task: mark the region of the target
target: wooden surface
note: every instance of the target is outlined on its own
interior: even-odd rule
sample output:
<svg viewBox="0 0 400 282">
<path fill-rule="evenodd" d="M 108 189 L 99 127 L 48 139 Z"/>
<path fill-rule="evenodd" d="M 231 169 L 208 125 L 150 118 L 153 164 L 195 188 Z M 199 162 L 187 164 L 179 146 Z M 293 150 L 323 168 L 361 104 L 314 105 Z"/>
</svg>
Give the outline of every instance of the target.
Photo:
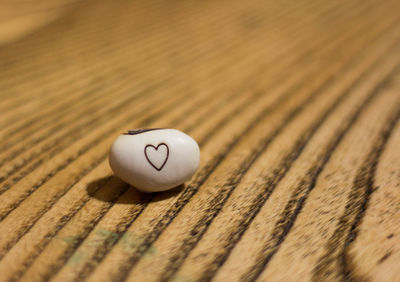
<svg viewBox="0 0 400 282">
<path fill-rule="evenodd" d="M 396 0 L 380 1 L 290 1 L 232 0 L 202 1 L 89 1 L 82 1 L 0 1 L 0 29 L 0 166 L 0 281 L 209 281 L 400 281 L 400 2 Z M 108 147 L 119 134 L 130 128 L 163 127 L 180 129 L 194 137 L 201 146 L 201 165 L 194 177 L 183 187 L 165 193 L 141 194 L 112 175 L 107 160 Z"/>
</svg>

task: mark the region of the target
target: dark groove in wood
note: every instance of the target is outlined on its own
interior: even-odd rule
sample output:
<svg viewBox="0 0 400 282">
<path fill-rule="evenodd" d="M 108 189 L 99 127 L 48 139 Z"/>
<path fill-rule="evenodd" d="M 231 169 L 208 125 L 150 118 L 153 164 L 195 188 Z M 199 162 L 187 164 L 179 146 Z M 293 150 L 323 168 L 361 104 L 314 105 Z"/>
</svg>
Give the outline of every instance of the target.
<svg viewBox="0 0 400 282">
<path fill-rule="evenodd" d="M 320 259 L 314 270 L 313 280 L 317 281 L 335 275 L 337 278 L 349 281 L 358 281 L 365 278 L 359 277 L 351 267 L 353 265 L 351 258 L 348 254 L 348 250 L 358 235 L 358 227 L 367 209 L 370 198 L 373 193 L 377 188 L 374 180 L 378 163 L 381 155 L 394 129 L 400 118 L 400 102 L 398 108 L 390 115 L 379 134 L 363 163 L 359 169 L 354 181 L 352 189 L 346 204 L 346 208 L 337 225 L 337 227 L 333 234 L 329 239 L 326 245 L 325 253 Z M 380 90 L 382 90 L 390 85 L 391 76 L 387 76 L 386 84 L 381 86 Z M 338 261 L 339 269 L 333 267 Z"/>
<path fill-rule="evenodd" d="M 13 129 L 13 131 L 9 132 L 7 138 L 9 138 L 13 136 L 17 133 L 22 131 L 33 125 L 37 122 L 44 118 L 49 114 L 47 113 L 45 114 L 39 114 L 36 116 L 32 118 L 27 120 L 22 124 L 19 126 Z M 83 98 L 80 96 L 70 102 L 71 103 L 62 104 L 54 109 L 54 112 L 59 113 L 61 113 L 68 112 L 70 107 L 77 103 L 77 102 Z M 83 94 L 85 98 L 82 99 L 90 98 L 91 98 L 93 94 L 95 94 L 97 90 L 99 90 L 100 89 L 95 86 L 92 90 L 87 91 Z M 15 144 L 15 142 L 11 143 L 2 144 L 1 149 L 3 152 Z M 53 120 L 49 120 L 47 123 L 49 124 L 53 122 Z M 21 137 L 19 140 L 17 138 L 16 142 L 23 140 Z M 93 98 L 95 97 L 97 96 L 93 96 Z"/>
<path fill-rule="evenodd" d="M 18 232 L 18 235 L 16 240 L 7 244 L 7 249 L 9 249 L 24 235 L 29 231 L 36 222 L 46 211 L 50 209 L 52 205 L 51 205 L 42 210 L 42 212 L 34 219 L 36 220 L 32 220 L 25 230 L 21 231 L 23 232 Z M 103 161 L 107 158 L 103 157 L 102 157 L 93 162 L 89 167 L 82 171 L 78 178 L 77 176 L 68 186 L 67 189 L 68 190 L 74 185 L 83 177 L 89 173 L 91 171 Z M 0 260 L 3 256 L 4 255 L 0 255 Z M 59 196 L 60 197 L 63 195 Z"/>
<path fill-rule="evenodd" d="M 117 237 L 113 237 L 112 240 L 109 240 L 110 237 L 107 238 L 102 245 L 97 248 L 95 252 L 94 256 L 91 261 L 91 265 L 86 265 L 86 267 L 78 274 L 77 279 L 80 280 L 86 279 L 102 259 L 115 244 L 115 242 L 120 240 L 125 233 L 126 229 L 127 231 L 127 226 L 130 226 L 140 215 L 146 207 L 148 203 L 152 200 L 154 196 L 152 195 L 151 194 L 150 198 L 145 201 L 143 201 L 141 208 L 132 218 L 132 220 L 124 224 L 122 228 L 125 231 L 119 232 Z M 54 275 L 57 273 L 56 271 L 51 274 Z M 81 243 L 82 244 L 83 240 Z"/>
<path fill-rule="evenodd" d="M 386 79 L 375 88 L 355 113 L 344 127 L 341 132 L 339 132 L 336 138 L 331 141 L 326 150 L 324 158 L 320 159 L 306 174 L 300 185 L 296 188 L 294 193 L 286 206 L 284 211 L 271 233 L 272 240 L 276 241 L 274 246 L 265 248 L 262 250 L 257 258 L 258 263 L 251 268 L 246 274 L 242 276 L 242 279 L 246 281 L 255 281 L 261 273 L 267 266 L 269 262 L 278 250 L 280 246 L 287 236 L 295 221 L 298 215 L 301 211 L 308 196 L 311 191 L 315 186 L 318 177 L 338 145 L 346 134 L 358 119 L 363 111 L 378 95 L 385 86 L 386 82 Z M 395 68 L 389 76 L 393 75 L 397 70 Z"/>
<path fill-rule="evenodd" d="M 79 237 L 74 240 L 74 244 L 68 245 L 68 250 L 64 253 L 62 257 L 58 259 L 57 263 L 52 265 L 48 272 L 43 277 L 44 280 L 50 280 L 51 276 L 58 272 L 60 269 L 72 255 L 76 249 L 78 249 L 82 243 L 87 237 L 94 228 L 95 226 L 104 216 L 111 208 L 122 194 L 128 189 L 132 189 L 131 187 L 126 186 L 117 193 L 113 194 L 111 199 L 109 199 L 110 203 L 107 207 L 103 208 L 96 220 L 92 220 L 85 228 L 82 233 L 80 233 Z M 146 205 L 150 200 L 152 196 L 150 195 L 142 194 L 143 198 L 139 204 L 138 202 L 139 209 L 135 210 L 132 220 L 133 221 L 141 214 L 144 209 Z M 40 255 L 41 252 L 39 252 L 36 257 L 32 257 L 31 265 L 33 263 L 35 258 Z M 72 215 L 64 224 L 68 223 L 72 219 Z M 103 186 L 99 189 L 103 190 L 109 188 Z M 42 251 L 44 248 L 50 241 L 48 241 L 46 245 L 42 247 Z M 78 209 L 80 210 L 84 204 Z M 24 272 L 19 274 L 22 276 Z M 60 225 L 59 231 L 62 227 Z M 58 232 L 53 235 L 56 236 Z M 113 187 L 110 188 L 113 189 Z"/>
<path fill-rule="evenodd" d="M 72 219 L 90 199 L 90 197 L 88 197 L 88 198 L 81 202 L 76 208 L 72 210 L 72 212 L 63 216 L 56 226 L 56 227 L 52 232 L 48 232 L 44 237 L 40 245 L 36 246 L 39 251 L 40 252 L 36 252 L 35 255 L 30 257 L 29 260 L 24 263 L 24 267 L 23 269 L 21 268 L 19 272 L 15 273 L 15 275 L 12 280 L 16 281 L 17 280 L 21 277 L 26 269 L 30 267 L 30 266 L 34 261 L 35 258 L 40 255 L 41 251 L 51 242 L 62 228 L 63 227 Z M 93 192 L 93 194 L 97 192 L 111 180 L 109 179 L 105 179 L 99 183 L 99 185 Z"/>
</svg>

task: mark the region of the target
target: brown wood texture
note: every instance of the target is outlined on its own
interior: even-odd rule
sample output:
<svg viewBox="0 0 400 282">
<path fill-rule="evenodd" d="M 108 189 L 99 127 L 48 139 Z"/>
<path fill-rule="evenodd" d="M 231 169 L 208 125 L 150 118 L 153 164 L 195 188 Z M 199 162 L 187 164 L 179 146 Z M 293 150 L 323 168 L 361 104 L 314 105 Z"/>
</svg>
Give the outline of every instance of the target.
<svg viewBox="0 0 400 282">
<path fill-rule="evenodd" d="M 306 0 L 188 1 L 62 1 L 0 1 L 0 280 L 2 281 L 276 281 L 400 281 L 400 2 L 396 0 L 380 1 L 310 1 Z M 194 177 L 182 187 L 163 193 L 143 194 L 114 177 L 108 165 L 107 154 L 113 140 L 128 129 L 149 127 L 178 128 L 198 140 L 201 150 L 201 164 Z"/>
</svg>

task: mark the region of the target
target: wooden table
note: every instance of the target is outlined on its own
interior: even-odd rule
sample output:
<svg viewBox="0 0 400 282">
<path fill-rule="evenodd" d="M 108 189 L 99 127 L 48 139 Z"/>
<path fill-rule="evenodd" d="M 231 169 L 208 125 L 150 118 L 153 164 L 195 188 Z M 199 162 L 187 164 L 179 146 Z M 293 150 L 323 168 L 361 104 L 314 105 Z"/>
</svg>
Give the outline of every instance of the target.
<svg viewBox="0 0 400 282">
<path fill-rule="evenodd" d="M 0 140 L 0 281 L 209 281 L 400 281 L 400 1 L 348 1 L 272 1 L 192 1 L 43 1 L 38 4 L 31 1 L 3 1 L 0 16 Z M 109 146 L 117 136 L 128 129 L 152 127 L 177 128 L 193 136 L 201 146 L 201 165 L 194 177 L 182 187 L 164 193 L 142 194 L 113 176 L 107 158 Z"/>
</svg>

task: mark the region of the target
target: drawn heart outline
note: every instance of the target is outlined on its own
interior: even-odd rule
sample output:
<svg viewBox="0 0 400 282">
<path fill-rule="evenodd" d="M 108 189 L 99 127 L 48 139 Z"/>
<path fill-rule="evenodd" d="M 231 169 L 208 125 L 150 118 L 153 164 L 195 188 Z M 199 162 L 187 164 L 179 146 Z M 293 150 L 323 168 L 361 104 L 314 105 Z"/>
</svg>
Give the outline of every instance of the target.
<svg viewBox="0 0 400 282">
<path fill-rule="evenodd" d="M 165 165 L 168 159 L 169 155 L 169 148 L 167 144 L 163 143 L 159 143 L 157 146 L 157 147 L 153 145 L 149 144 L 145 146 L 144 151 L 145 156 L 147 160 L 153 168 L 154 167 L 157 171 L 161 171 L 162 169 Z M 161 165 L 161 166 L 157 167 L 151 160 L 147 152 L 147 151 L 149 148 L 153 148 L 157 152 L 160 146 L 165 146 L 166 148 L 166 155 L 165 159 Z"/>
</svg>

